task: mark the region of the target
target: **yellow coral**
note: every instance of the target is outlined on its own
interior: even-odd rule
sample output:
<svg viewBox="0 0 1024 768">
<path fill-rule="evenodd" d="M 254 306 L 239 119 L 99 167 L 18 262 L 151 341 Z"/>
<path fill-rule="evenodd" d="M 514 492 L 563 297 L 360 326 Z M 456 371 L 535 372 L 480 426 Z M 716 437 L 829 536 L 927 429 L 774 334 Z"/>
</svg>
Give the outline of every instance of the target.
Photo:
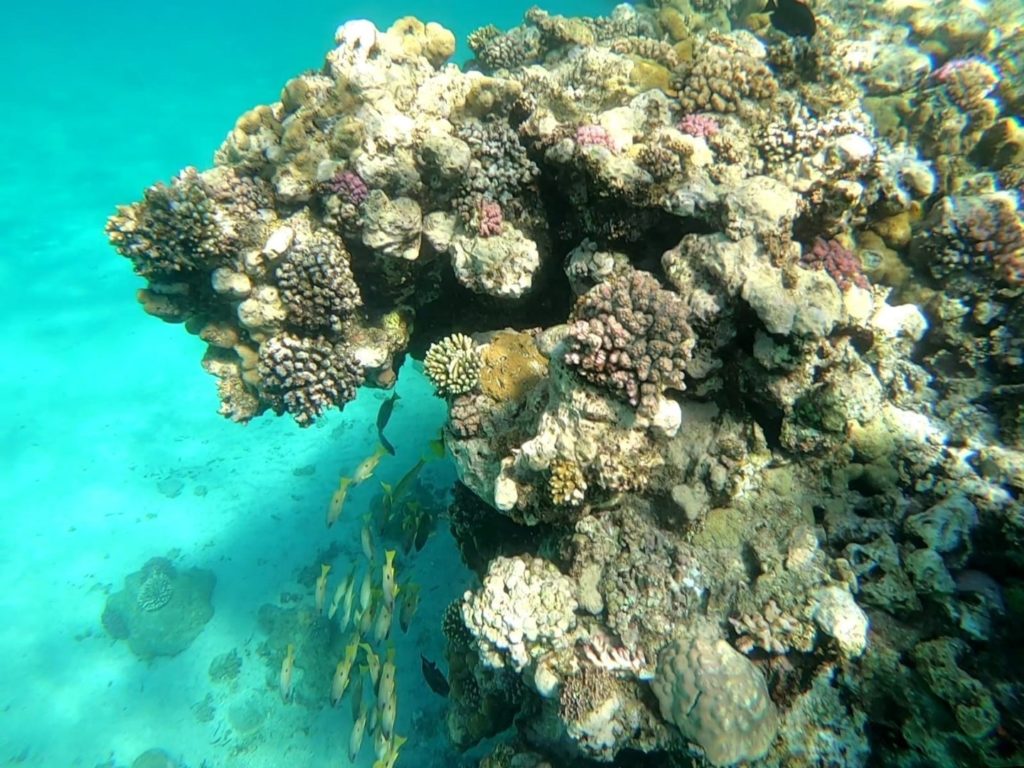
<svg viewBox="0 0 1024 768">
<path fill-rule="evenodd" d="M 666 93 L 674 92 L 671 85 L 672 74 L 668 68 L 656 62 L 643 59 L 635 59 L 633 67 L 630 73 L 630 79 L 640 92 L 656 89 Z"/>
<path fill-rule="evenodd" d="M 574 461 L 566 459 L 555 459 L 551 464 L 548 485 L 551 498 L 554 503 L 561 506 L 579 506 L 583 502 L 587 488 L 587 484 L 579 465 Z"/>
<path fill-rule="evenodd" d="M 464 334 L 455 333 L 431 345 L 424 358 L 424 372 L 434 385 L 438 393 L 443 396 L 462 394 L 470 391 L 476 387 L 479 381 L 481 365 L 481 355 L 472 339 Z"/>
<path fill-rule="evenodd" d="M 483 366 L 480 378 L 480 382 L 483 393 L 498 401 L 518 400 L 523 398 L 533 387 L 547 375 L 547 362 L 537 349 L 532 337 L 526 333 L 511 331 L 502 331 L 497 333 L 482 352 Z"/>
</svg>

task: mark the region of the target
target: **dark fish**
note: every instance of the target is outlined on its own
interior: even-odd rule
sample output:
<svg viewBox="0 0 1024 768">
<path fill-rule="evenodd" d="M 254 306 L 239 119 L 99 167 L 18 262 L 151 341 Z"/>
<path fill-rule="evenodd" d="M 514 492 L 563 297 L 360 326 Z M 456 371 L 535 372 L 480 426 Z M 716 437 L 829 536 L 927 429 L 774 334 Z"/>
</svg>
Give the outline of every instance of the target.
<svg viewBox="0 0 1024 768">
<path fill-rule="evenodd" d="M 396 402 L 399 398 L 399 394 L 395 393 L 390 397 L 382 402 L 377 415 L 376 424 L 380 441 L 390 455 L 395 455 L 395 448 L 388 442 L 383 433 L 384 428 L 386 427 L 392 414 Z"/>
<path fill-rule="evenodd" d="M 814 15 L 810 8 L 799 0 L 769 0 L 764 12 L 769 13 L 772 26 L 790 37 L 797 37 L 812 38 L 816 31 L 816 23 Z"/>
<path fill-rule="evenodd" d="M 433 530 L 433 520 L 429 513 L 424 512 L 419 514 L 416 523 L 416 531 L 414 543 L 416 551 L 420 551 L 425 545 L 429 536 Z"/>
<path fill-rule="evenodd" d="M 450 689 L 447 679 L 434 662 L 421 655 L 421 668 L 423 676 L 432 691 L 443 697 L 448 697 Z"/>
</svg>

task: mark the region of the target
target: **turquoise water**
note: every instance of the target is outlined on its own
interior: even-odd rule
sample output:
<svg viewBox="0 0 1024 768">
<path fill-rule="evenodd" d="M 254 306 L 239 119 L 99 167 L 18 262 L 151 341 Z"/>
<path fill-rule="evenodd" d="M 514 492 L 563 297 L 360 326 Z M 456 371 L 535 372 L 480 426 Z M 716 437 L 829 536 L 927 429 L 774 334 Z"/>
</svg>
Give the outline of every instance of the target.
<svg viewBox="0 0 1024 768">
<path fill-rule="evenodd" d="M 333 543 L 338 564 L 359 551 L 357 509 L 369 502 L 370 487 L 355 490 L 342 525 L 325 532 L 323 510 L 340 472 L 358 462 L 375 444 L 373 421 L 382 394 L 370 392 L 314 429 L 299 430 L 290 419 L 262 418 L 244 428 L 218 417 L 215 383 L 198 368 L 203 343 L 140 312 L 131 295 L 143 283 L 107 245 L 102 226 L 116 204 L 135 199 L 145 186 L 190 164 L 204 167 L 240 112 L 274 100 L 288 76 L 319 64 L 337 25 L 348 18 L 369 17 L 380 26 L 409 13 L 453 28 L 459 40 L 482 23 L 514 26 L 530 3 L 315 3 L 50 3 L 9 8 L 0 38 L 3 114 L 0 124 L 0 277 L 3 367 L 0 508 L 4 534 L 0 565 L 0 763 L 34 766 L 128 766 L 146 749 L 161 748 L 184 765 L 345 765 L 350 712 L 281 705 L 259 653 L 258 609 L 282 595 L 312 589 L 298 580 Z M 155 556 L 170 556 L 178 567 L 214 570 L 213 617 L 188 651 L 145 663 L 105 633 L 100 620 L 107 595 L 121 589 L 124 577 Z M 414 372 L 405 372 L 399 386 L 402 400 L 388 431 L 398 455 L 382 463 L 379 478 L 395 482 L 425 449 L 443 419 L 443 406 Z M 468 584 L 446 532 L 430 539 L 409 576 L 423 582 L 419 627 L 435 626 L 442 606 Z M 414 627 L 399 643 L 400 733 L 427 733 L 413 718 L 438 718 L 442 709 L 419 682 L 418 651 L 438 657 L 439 640 Z M 217 686 L 207 676 L 211 659 L 236 648 L 242 656 L 242 672 L 236 683 Z M 260 722 L 248 744 L 222 738 L 228 718 Z M 444 749 L 441 738 L 410 740 L 412 754 L 437 765 Z M 549 2 L 556 12 L 604 12 L 611 3 Z M 440 490 L 450 479 L 450 467 L 434 463 L 424 477 Z M 365 746 L 359 763 L 370 765 L 372 750 Z"/>
</svg>

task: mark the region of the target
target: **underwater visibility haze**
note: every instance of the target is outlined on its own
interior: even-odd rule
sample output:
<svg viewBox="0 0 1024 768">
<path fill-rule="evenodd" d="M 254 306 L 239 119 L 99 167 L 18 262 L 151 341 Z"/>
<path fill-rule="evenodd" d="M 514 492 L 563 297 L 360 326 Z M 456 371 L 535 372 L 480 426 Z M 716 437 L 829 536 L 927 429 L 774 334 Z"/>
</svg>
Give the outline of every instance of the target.
<svg viewBox="0 0 1024 768">
<path fill-rule="evenodd" d="M 0 761 L 7 765 L 154 768 L 321 766 L 963 767 L 1024 765 L 1024 214 L 1024 39 L 1021 1 L 691 0 L 526 3 L 314 3 L 75 5 L 18 8 L 5 25 L 0 287 L 4 292 L 3 590 L 0 635 Z"/>
</svg>

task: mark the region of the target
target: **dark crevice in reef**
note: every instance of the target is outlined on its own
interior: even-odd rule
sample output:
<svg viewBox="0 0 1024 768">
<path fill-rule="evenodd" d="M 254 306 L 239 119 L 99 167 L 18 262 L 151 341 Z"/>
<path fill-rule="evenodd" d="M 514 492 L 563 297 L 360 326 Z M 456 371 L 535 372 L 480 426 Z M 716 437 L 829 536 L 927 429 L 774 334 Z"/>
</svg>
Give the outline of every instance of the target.
<svg viewBox="0 0 1024 768">
<path fill-rule="evenodd" d="M 542 262 L 541 269 L 535 278 L 533 291 L 520 299 L 508 300 L 476 294 L 459 283 L 451 269 L 446 266 L 437 277 L 436 287 L 431 294 L 434 298 L 417 308 L 414 332 L 408 350 L 414 359 L 422 359 L 428 347 L 440 338 L 455 332 L 470 334 L 509 328 L 520 330 L 549 327 L 566 321 L 572 307 L 573 297 L 562 264 L 562 259 L 553 252 Z"/>
<path fill-rule="evenodd" d="M 719 403 L 724 409 L 739 413 L 747 413 L 761 428 L 768 446 L 773 451 L 781 449 L 781 434 L 785 414 L 773 401 L 763 396 L 760 383 L 763 379 L 763 370 L 754 360 L 753 356 L 757 330 L 762 327 L 753 310 L 744 302 L 737 306 L 735 321 L 736 334 L 731 349 L 718 351 L 725 365 L 720 380 L 724 387 L 718 399 Z"/>
</svg>

